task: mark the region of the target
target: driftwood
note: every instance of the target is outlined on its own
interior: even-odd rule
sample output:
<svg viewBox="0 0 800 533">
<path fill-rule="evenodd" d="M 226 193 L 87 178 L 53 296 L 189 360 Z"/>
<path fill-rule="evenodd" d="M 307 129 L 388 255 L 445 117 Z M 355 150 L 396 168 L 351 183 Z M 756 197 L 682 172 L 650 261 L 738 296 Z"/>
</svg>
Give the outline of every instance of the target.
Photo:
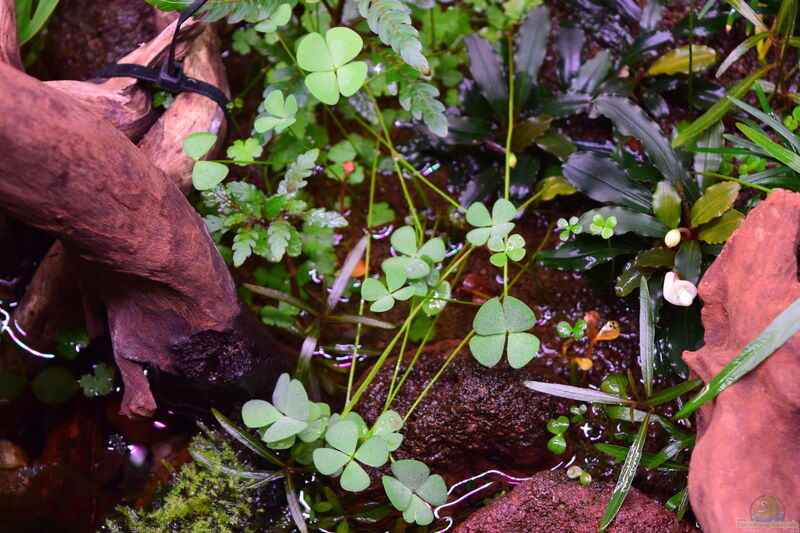
<svg viewBox="0 0 800 533">
<path fill-rule="evenodd" d="M 97 299 L 105 307 L 115 355 L 125 386 L 122 411 L 129 415 L 150 415 L 156 407 L 142 365 L 150 363 L 165 371 L 207 382 L 231 382 L 252 370 L 266 357 L 277 352 L 260 325 L 242 308 L 232 280 L 203 223 L 174 184 L 186 186 L 189 167 L 179 145 L 184 136 L 195 131 L 222 131 L 222 114 L 213 102 L 205 107 L 192 98 L 177 97 L 172 108 L 154 124 L 148 96 L 126 78 L 100 82 L 40 82 L 20 72 L 11 61 L 0 66 L 0 93 L 15 97 L 0 99 L 0 140 L 9 154 L 0 161 L 0 209 L 28 224 L 60 236 L 66 255 L 55 246 L 33 280 L 31 298 L 21 303 L 19 317 L 26 325 L 61 301 L 60 292 L 47 289 L 65 281 L 76 287 L 78 279 L 64 279 L 63 269 L 53 268 L 67 257 L 75 257 L 85 300 Z M 194 21 L 188 27 L 180 54 L 186 54 L 187 73 L 224 87 L 224 74 L 214 47 L 213 30 Z M 169 26 L 159 37 L 129 55 L 126 61 L 153 64 L 164 54 Z M 13 19 L 4 14 L 12 0 L 0 0 L 0 29 L 14 28 Z M 18 124 L 46 124 L 33 136 Z M 146 134 L 140 151 L 129 141 L 154 128 L 153 134 Z M 283 360 L 272 361 L 271 373 L 285 369 Z M 0 58 L 12 56 L 0 49 Z"/>
<path fill-rule="evenodd" d="M 692 455 L 689 470 L 689 494 L 694 512 L 706 533 L 726 533 L 735 531 L 796 530 L 800 517 L 800 461 L 794 447 L 800 436 L 797 419 L 800 409 L 800 334 L 793 337 L 761 364 L 698 411 L 698 440 Z M 786 191 L 776 191 L 749 213 L 742 225 L 728 240 L 721 254 L 708 270 L 699 286 L 699 294 L 704 303 L 702 318 L 705 329 L 705 346 L 696 352 L 686 352 L 683 357 L 693 372 L 707 382 L 749 343 L 780 313 L 800 296 L 797 253 L 800 236 L 800 194 Z M 781 527 L 784 522 L 794 521 L 794 526 Z"/>
</svg>

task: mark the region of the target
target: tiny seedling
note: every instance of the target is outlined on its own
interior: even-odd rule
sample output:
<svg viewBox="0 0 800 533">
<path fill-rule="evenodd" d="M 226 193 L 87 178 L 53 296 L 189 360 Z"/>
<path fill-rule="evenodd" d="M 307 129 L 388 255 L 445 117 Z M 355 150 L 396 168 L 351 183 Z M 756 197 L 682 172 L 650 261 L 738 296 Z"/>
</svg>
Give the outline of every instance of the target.
<svg viewBox="0 0 800 533">
<path fill-rule="evenodd" d="M 590 231 L 592 235 L 600 235 L 602 238 L 607 239 L 611 238 L 614 234 L 614 229 L 617 224 L 617 220 L 616 216 L 610 216 L 606 219 L 599 213 L 594 215 L 589 227 Z"/>
<path fill-rule="evenodd" d="M 579 482 L 583 485 L 590 485 L 592 481 L 591 473 L 585 471 L 580 467 L 576 465 L 572 465 L 567 470 L 567 476 L 571 479 L 579 479 Z"/>
<path fill-rule="evenodd" d="M 430 470 L 424 463 L 414 460 L 400 460 L 392 463 L 391 468 L 393 476 L 383 476 L 382 480 L 385 491 L 394 507 L 403 513 L 403 518 L 409 523 L 416 523 L 421 526 L 432 524 L 434 516 L 430 506 L 441 506 L 447 501 L 447 487 L 441 475 L 430 475 Z"/>
<path fill-rule="evenodd" d="M 264 109 L 269 115 L 258 118 L 254 123 L 254 127 L 257 132 L 262 133 L 274 129 L 275 133 L 281 133 L 296 122 L 295 116 L 298 110 L 298 105 L 295 97 L 292 93 L 284 99 L 283 93 L 279 90 L 273 90 L 267 96 L 264 101 Z"/>
<path fill-rule="evenodd" d="M 563 241 L 567 241 L 571 235 L 575 235 L 580 234 L 583 230 L 578 217 L 573 216 L 568 219 L 563 218 L 559 218 L 557 222 L 557 226 L 561 231 L 559 238 Z"/>
<path fill-rule="evenodd" d="M 536 336 L 526 332 L 535 325 L 535 314 L 523 301 L 507 295 L 502 302 L 496 297 L 484 303 L 476 314 L 472 325 L 476 334 L 469 343 L 472 354 L 484 366 L 491 367 L 497 364 L 502 357 L 505 348 L 510 366 L 516 369 L 521 368 L 537 355 L 540 343 Z"/>
<path fill-rule="evenodd" d="M 558 335 L 565 339 L 570 339 L 579 340 L 584 336 L 587 326 L 585 320 L 579 319 L 572 327 L 568 322 L 564 321 L 559 322 L 556 327 Z"/>
<path fill-rule="evenodd" d="M 315 32 L 309 34 L 300 42 L 297 52 L 297 62 L 301 69 L 308 72 L 305 79 L 305 85 L 318 100 L 329 105 L 337 104 L 341 95 L 347 97 L 351 96 L 359 90 L 367 75 L 367 64 L 362 61 L 351 62 L 360 52 L 363 46 L 363 39 L 352 29 L 344 27 L 334 27 L 326 32 L 325 37 Z"/>
<path fill-rule="evenodd" d="M 554 419 L 549 420 L 546 425 L 547 430 L 554 435 L 548 442 L 547 446 L 550 451 L 556 454 L 563 454 L 566 450 L 567 444 L 564 434 L 567 430 L 569 428 L 570 422 L 567 417 L 562 415 Z"/>
<path fill-rule="evenodd" d="M 515 225 L 512 221 L 516 215 L 516 209 L 510 201 L 500 198 L 494 203 L 491 215 L 485 205 L 478 202 L 472 204 L 467 211 L 466 216 L 467 222 L 476 228 L 467 233 L 467 241 L 476 246 L 482 246 L 490 240 L 500 241 L 509 234 Z"/>
</svg>

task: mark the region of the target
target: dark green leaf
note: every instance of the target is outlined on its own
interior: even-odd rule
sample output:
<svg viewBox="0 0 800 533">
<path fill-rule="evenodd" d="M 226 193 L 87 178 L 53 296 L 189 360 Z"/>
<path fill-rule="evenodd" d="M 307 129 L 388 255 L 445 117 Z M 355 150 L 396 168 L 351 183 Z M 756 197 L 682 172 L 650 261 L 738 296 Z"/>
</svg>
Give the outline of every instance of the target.
<svg viewBox="0 0 800 533">
<path fill-rule="evenodd" d="M 751 141 L 755 143 L 771 154 L 774 158 L 787 165 L 797 172 L 800 172 L 800 157 L 792 151 L 773 141 L 765 134 L 741 123 L 737 123 L 737 128 L 748 137 Z"/>
<path fill-rule="evenodd" d="M 466 50 L 469 61 L 469 69 L 473 79 L 478 83 L 483 94 L 490 104 L 497 117 L 505 117 L 507 113 L 508 99 L 508 87 L 506 74 L 503 68 L 503 61 L 490 42 L 486 39 L 476 34 L 472 34 L 465 38 Z"/>
<path fill-rule="evenodd" d="M 616 217 L 618 223 L 614 227 L 614 234 L 619 235 L 630 232 L 643 237 L 648 237 L 661 238 L 671 229 L 655 218 L 649 215 L 623 207 L 603 207 L 591 210 L 582 215 L 579 222 L 585 231 L 589 233 L 589 227 L 595 215 L 600 214 L 606 220 L 612 216 Z"/>
<path fill-rule="evenodd" d="M 22 377 L 6 372 L 0 372 L 0 406 L 6 405 L 15 401 L 22 393 L 25 387 L 26 382 Z"/>
<path fill-rule="evenodd" d="M 547 41 L 550 30 L 550 12 L 546 6 L 542 5 L 533 8 L 524 19 L 518 31 L 516 42 L 516 51 L 514 55 L 515 73 L 514 80 L 515 106 L 518 108 L 525 103 L 533 87 L 537 84 L 539 77 L 539 71 L 547 50 Z"/>
<path fill-rule="evenodd" d="M 645 402 L 646 405 L 653 406 L 659 405 L 668 402 L 693 389 L 700 385 L 703 381 L 700 379 L 693 379 L 678 384 L 667 389 L 661 391 L 649 397 Z"/>
<path fill-rule="evenodd" d="M 259 440 L 253 437 L 246 431 L 233 424 L 230 420 L 217 410 L 212 407 L 212 413 L 225 431 L 235 439 L 256 454 L 276 465 L 282 467 L 283 463 Z"/>
<path fill-rule="evenodd" d="M 581 64 L 581 55 L 585 41 L 585 36 L 583 31 L 580 27 L 576 27 L 569 25 L 565 22 L 561 22 L 559 28 L 557 38 L 557 47 L 559 58 L 559 76 L 562 86 L 566 86 L 571 79 L 577 74 Z"/>
<path fill-rule="evenodd" d="M 796 153 L 800 150 L 800 138 L 791 131 L 779 120 L 775 118 L 772 114 L 768 114 L 734 97 L 729 96 L 728 99 L 732 101 L 735 105 L 754 116 L 773 129 L 785 140 L 791 144 Z"/>
<path fill-rule="evenodd" d="M 635 253 L 636 247 L 604 242 L 590 236 L 581 235 L 573 241 L 565 243 L 555 250 L 541 251 L 536 258 L 542 266 L 549 268 L 570 269 L 579 271 L 588 270 L 602 263 L 608 262 L 620 255 Z"/>
<path fill-rule="evenodd" d="M 644 251 L 639 254 L 636 259 L 637 265 L 641 267 L 648 267 L 652 268 L 657 267 L 673 267 L 676 252 L 666 248 L 653 248 Z"/>
<path fill-rule="evenodd" d="M 625 205 L 637 211 L 644 213 L 649 213 L 652 205 L 652 195 L 641 183 L 634 181 L 622 167 L 610 158 L 604 157 L 591 152 L 577 152 L 569 157 L 563 168 L 563 175 L 570 184 L 594 200 L 601 202 L 612 202 Z"/>
<path fill-rule="evenodd" d="M 721 215 L 731 208 L 736 200 L 740 189 L 740 184 L 733 182 L 723 182 L 711 186 L 706 189 L 703 195 L 693 205 L 691 211 L 691 223 L 694 228 L 701 225 Z"/>
<path fill-rule="evenodd" d="M 665 471 L 687 471 L 688 467 L 684 464 L 670 461 L 664 461 L 657 467 L 652 466 L 657 455 L 643 451 L 639 466 L 646 468 L 656 468 Z M 615 461 L 624 461 L 629 452 L 629 448 L 622 446 L 606 444 L 594 444 L 597 449 L 611 456 Z"/>
<path fill-rule="evenodd" d="M 720 65 L 715 74 L 716 77 L 718 78 L 727 71 L 727 69 L 753 47 L 760 42 L 770 36 L 770 34 L 766 32 L 760 32 L 751 36 L 743 41 L 733 49 Z"/>
<path fill-rule="evenodd" d="M 680 222 L 681 214 L 681 200 L 680 196 L 673 186 L 667 180 L 658 182 L 655 193 L 653 195 L 653 211 L 657 219 L 670 228 L 677 228 Z"/>
<path fill-rule="evenodd" d="M 54 366 L 46 368 L 33 379 L 31 384 L 33 392 L 39 400 L 48 405 L 56 405 L 67 401 L 79 388 L 76 378 L 69 370 L 63 367 Z"/>
<path fill-rule="evenodd" d="M 699 194 L 696 181 L 692 179 L 671 145 L 657 124 L 653 121 L 637 106 L 627 99 L 611 95 L 601 95 L 596 99 L 595 104 L 599 112 L 611 119 L 617 129 L 625 135 L 633 136 L 641 141 L 644 150 L 650 160 L 664 175 L 673 185 L 682 184 L 687 195 L 691 199 L 696 198 Z"/>
<path fill-rule="evenodd" d="M 645 388 L 646 397 L 652 396 L 654 370 L 655 366 L 654 345 L 654 331 L 655 325 L 652 307 L 647 280 L 642 278 L 640 282 L 640 295 L 639 302 L 640 306 L 639 321 L 640 352 L 639 361 Z"/>
<path fill-rule="evenodd" d="M 691 282 L 696 285 L 699 280 L 701 267 L 702 251 L 699 242 L 694 240 L 686 240 L 681 243 L 680 248 L 675 257 L 675 268 L 680 278 Z"/>
</svg>

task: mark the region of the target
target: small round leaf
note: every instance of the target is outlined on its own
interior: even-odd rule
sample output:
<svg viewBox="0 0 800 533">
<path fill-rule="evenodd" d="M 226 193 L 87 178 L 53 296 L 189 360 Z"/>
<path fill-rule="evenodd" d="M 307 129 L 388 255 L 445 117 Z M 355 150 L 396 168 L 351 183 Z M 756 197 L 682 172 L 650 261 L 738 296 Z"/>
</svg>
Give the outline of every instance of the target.
<svg viewBox="0 0 800 533">
<path fill-rule="evenodd" d="M 198 132 L 187 136 L 183 141 L 183 149 L 191 158 L 196 160 L 204 155 L 213 147 L 217 140 L 217 135 L 209 132 Z"/>
</svg>

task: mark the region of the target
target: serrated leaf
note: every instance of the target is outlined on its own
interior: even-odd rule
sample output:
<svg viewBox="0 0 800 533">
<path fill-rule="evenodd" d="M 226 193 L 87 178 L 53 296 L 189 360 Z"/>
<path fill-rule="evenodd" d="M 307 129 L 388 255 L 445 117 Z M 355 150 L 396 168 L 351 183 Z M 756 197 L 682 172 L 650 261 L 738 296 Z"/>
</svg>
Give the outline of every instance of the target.
<svg viewBox="0 0 800 533">
<path fill-rule="evenodd" d="M 431 70 L 427 60 L 422 52 L 422 45 L 418 37 L 418 31 L 411 25 L 410 10 L 401 0 L 357 0 L 356 4 L 361 15 L 366 19 L 371 30 L 376 33 L 383 43 L 393 48 L 400 56 L 406 64 L 420 72 L 426 74 Z"/>
</svg>

